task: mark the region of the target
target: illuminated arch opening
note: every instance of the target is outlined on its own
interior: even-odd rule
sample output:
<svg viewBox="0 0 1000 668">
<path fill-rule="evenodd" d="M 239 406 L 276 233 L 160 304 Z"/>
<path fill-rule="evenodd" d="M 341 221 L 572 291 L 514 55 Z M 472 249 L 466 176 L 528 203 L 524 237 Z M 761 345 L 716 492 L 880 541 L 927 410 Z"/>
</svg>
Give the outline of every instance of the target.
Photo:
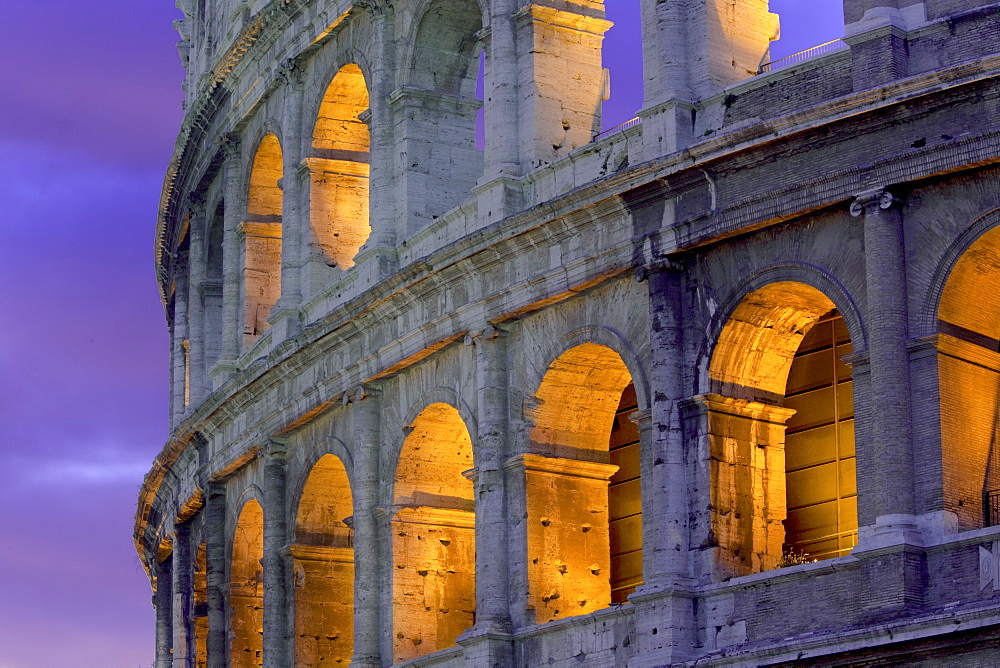
<svg viewBox="0 0 1000 668">
<path fill-rule="evenodd" d="M 395 478 L 392 528 L 393 568 L 393 642 L 395 662 L 405 661 L 454 645 L 457 637 L 475 623 L 475 525 L 473 484 L 464 474 L 473 468 L 472 444 L 468 430 L 458 411 L 448 404 L 434 403 L 423 410 L 408 428 L 409 432 L 403 443 Z"/>
<path fill-rule="evenodd" d="M 282 192 L 279 183 L 283 174 L 282 149 L 275 134 L 268 133 L 262 138 L 255 155 L 249 181 L 247 215 L 240 228 L 243 239 L 243 322 L 244 346 L 249 346 L 270 326 L 267 319 L 281 294 Z"/>
<path fill-rule="evenodd" d="M 432 0 L 421 18 L 414 40 L 414 48 L 405 87 L 394 96 L 397 113 L 402 117 L 407 159 L 407 207 L 414 218 L 413 224 L 417 230 L 468 199 L 484 169 L 483 153 L 477 149 L 476 135 L 477 115 L 484 103 L 478 98 L 477 83 L 481 67 L 489 64 L 479 59 L 483 46 L 477 35 L 483 29 L 481 12 L 476 0 Z"/>
<path fill-rule="evenodd" d="M 311 243 L 320 253 L 328 265 L 346 269 L 353 266 L 355 257 L 370 235 L 369 210 L 370 141 L 368 125 L 360 118 L 369 109 L 369 95 L 363 73 L 356 64 L 347 64 L 338 71 L 325 92 L 314 128 L 311 155 L 307 160 L 311 176 L 310 197 Z"/>
<path fill-rule="evenodd" d="M 532 411 L 531 453 L 524 456 L 527 512 L 529 606 L 534 607 L 537 624 L 571 616 L 586 614 L 624 601 L 642 582 L 642 527 L 638 427 L 628 418 L 638 407 L 630 373 L 619 355 L 608 347 L 586 342 L 562 354 L 550 365 L 535 396 L 536 403 Z"/>
<path fill-rule="evenodd" d="M 1000 301 L 996 297 L 1000 288 L 1000 226 L 983 234 L 961 256 L 951 271 L 943 291 L 938 312 L 938 372 L 939 376 L 942 484 L 944 508 L 957 516 L 962 529 L 1000 524 L 1000 413 Z"/>
<path fill-rule="evenodd" d="M 264 589 L 262 560 L 263 556 L 263 510 L 256 500 L 251 499 L 243 507 L 238 518 L 233 540 L 230 574 L 229 596 L 231 616 L 231 665 L 241 667 L 256 667 L 262 665 L 263 634 L 263 597 Z"/>
<path fill-rule="evenodd" d="M 352 499 L 349 481 L 343 464 L 339 458 L 329 454 L 323 456 L 313 467 L 304 485 L 296 517 L 295 540 L 290 549 L 294 562 L 295 666 L 307 666 L 349 663 L 353 652 L 353 604 L 354 562 L 352 530 L 346 522 L 352 514 Z"/>
<path fill-rule="evenodd" d="M 701 398 L 705 441 L 711 483 L 709 496 L 710 524 L 706 529 L 717 541 L 714 553 L 717 574 L 722 578 L 757 572 L 800 561 L 846 555 L 857 541 L 857 514 L 854 443 L 853 388 L 850 369 L 839 358 L 851 352 L 849 335 L 831 300 L 815 288 L 796 282 L 777 282 L 744 296 L 721 332 L 709 368 L 712 393 Z"/>
</svg>

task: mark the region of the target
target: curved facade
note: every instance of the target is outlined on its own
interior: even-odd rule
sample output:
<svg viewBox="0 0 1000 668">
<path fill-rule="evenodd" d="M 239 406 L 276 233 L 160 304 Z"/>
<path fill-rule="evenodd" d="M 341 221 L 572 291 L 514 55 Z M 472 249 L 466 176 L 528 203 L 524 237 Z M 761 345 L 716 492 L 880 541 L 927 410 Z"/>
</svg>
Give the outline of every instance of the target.
<svg viewBox="0 0 1000 668">
<path fill-rule="evenodd" d="M 156 236 L 157 271 L 171 334 L 171 432 L 140 492 L 134 539 L 155 591 L 158 666 L 422 665 L 529 666 L 904 662 L 946 656 L 988 666 L 1000 640 L 1000 230 L 1000 6 L 975 0 L 844 0 L 845 39 L 815 52 L 770 64 L 767 48 L 779 25 L 764 0 L 642 1 L 645 90 L 638 122 L 602 135 L 604 3 L 599 0 L 179 0 L 187 111 L 164 187 Z"/>
</svg>

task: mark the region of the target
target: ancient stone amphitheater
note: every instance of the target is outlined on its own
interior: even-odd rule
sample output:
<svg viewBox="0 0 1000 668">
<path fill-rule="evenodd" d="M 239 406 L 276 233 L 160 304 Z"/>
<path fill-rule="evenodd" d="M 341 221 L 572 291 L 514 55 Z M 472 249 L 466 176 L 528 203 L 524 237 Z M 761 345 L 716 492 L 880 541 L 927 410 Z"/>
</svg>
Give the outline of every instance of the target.
<svg viewBox="0 0 1000 668">
<path fill-rule="evenodd" d="M 179 0 L 187 111 L 165 182 L 156 234 L 156 265 L 171 336 L 171 433 L 141 488 L 134 538 L 155 592 L 157 666 L 614 666 L 908 663 L 918 661 L 995 665 L 1000 644 L 1000 203 L 1000 4 L 972 0 L 844 0 L 844 39 L 779 62 L 768 62 L 779 19 L 764 0 L 611 0 L 641 3 L 644 98 L 637 120 L 602 134 L 604 2 L 594 0 Z"/>
</svg>

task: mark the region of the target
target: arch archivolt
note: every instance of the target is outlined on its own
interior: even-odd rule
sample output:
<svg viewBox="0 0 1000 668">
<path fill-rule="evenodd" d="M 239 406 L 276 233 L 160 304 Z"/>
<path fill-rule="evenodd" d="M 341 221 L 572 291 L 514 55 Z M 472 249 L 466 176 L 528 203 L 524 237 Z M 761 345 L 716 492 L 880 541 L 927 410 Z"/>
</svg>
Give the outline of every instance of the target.
<svg viewBox="0 0 1000 668">
<path fill-rule="evenodd" d="M 713 387 L 711 376 L 713 364 L 724 366 L 723 360 L 735 355 L 738 347 L 749 343 L 745 339 L 740 342 L 740 335 L 733 331 L 729 337 L 725 336 L 726 327 L 731 325 L 741 306 L 746 310 L 745 298 L 778 283 L 801 287 L 792 287 L 784 294 L 792 308 L 804 309 L 801 325 L 807 327 L 810 321 L 822 314 L 815 311 L 825 306 L 827 311 L 835 307 L 844 319 L 857 353 L 867 349 L 867 337 L 857 299 L 848 291 L 847 287 L 830 272 L 819 266 L 805 263 L 787 263 L 755 271 L 735 284 L 711 315 L 698 354 L 698 392 L 718 391 L 719 387 Z M 759 389 L 773 393 L 780 371 L 775 370 L 769 379 L 758 374 Z M 756 305 L 761 309 L 775 309 L 780 307 L 779 299 L 770 304 L 760 303 Z M 719 349 L 719 344 L 732 346 L 729 352 Z M 795 315 L 787 322 L 785 326 L 795 326 Z M 819 304 L 818 296 L 830 303 Z"/>
<path fill-rule="evenodd" d="M 289 449 L 290 458 L 287 476 L 287 487 L 288 491 L 287 504 L 289 518 L 294 522 L 295 510 L 299 506 L 304 488 L 317 463 L 325 457 L 330 456 L 337 458 L 343 465 L 349 482 L 353 485 L 353 455 L 344 442 L 338 438 L 328 435 L 317 438 L 307 437 L 294 439 L 295 447 Z"/>
<path fill-rule="evenodd" d="M 915 319 L 914 335 L 918 337 L 930 335 L 937 332 L 943 295 L 955 268 L 968 250 L 986 234 L 1000 225 L 1000 207 L 985 211 L 955 237 L 953 241 L 944 249 L 929 281 L 924 297 L 921 301 L 922 306 Z"/>
</svg>

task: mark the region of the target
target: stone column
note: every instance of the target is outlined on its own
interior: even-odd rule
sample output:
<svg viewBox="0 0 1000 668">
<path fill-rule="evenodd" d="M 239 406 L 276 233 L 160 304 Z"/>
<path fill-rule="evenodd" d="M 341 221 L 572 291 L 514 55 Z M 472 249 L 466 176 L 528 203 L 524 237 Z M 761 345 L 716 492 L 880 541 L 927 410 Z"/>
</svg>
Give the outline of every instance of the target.
<svg viewBox="0 0 1000 668">
<path fill-rule="evenodd" d="M 524 172 L 519 153 L 520 128 L 518 107 L 519 97 L 517 36 L 513 16 L 518 7 L 512 0 L 496 0 L 491 5 L 491 15 L 489 27 L 481 32 L 487 54 L 485 73 L 485 161 L 483 177 L 474 192 L 478 195 L 478 216 L 482 225 L 488 225 L 518 212 L 524 204 L 520 178 Z"/>
<path fill-rule="evenodd" d="M 459 642 L 466 648 L 465 661 L 481 665 L 508 665 L 512 659 L 510 602 L 509 549 L 505 475 L 504 465 L 509 453 L 508 425 L 509 421 L 508 400 L 509 389 L 506 338 L 503 332 L 489 325 L 482 331 L 470 334 L 465 342 L 473 346 L 476 360 L 477 394 L 477 430 L 475 461 L 476 467 L 472 476 L 475 487 L 476 624 Z"/>
<path fill-rule="evenodd" d="M 851 215 L 863 218 L 868 309 L 868 392 L 866 396 L 867 443 L 859 442 L 858 465 L 863 467 L 867 458 L 873 483 L 858 494 L 873 496 L 873 504 L 863 504 L 871 509 L 865 515 L 874 515 L 874 525 L 859 527 L 859 543 L 852 554 L 861 559 L 867 594 L 863 606 L 870 615 L 879 616 L 913 610 L 921 604 L 926 565 L 921 545 L 922 539 L 914 513 L 914 472 L 912 450 L 911 396 L 909 370 L 907 300 L 903 219 L 898 200 L 881 187 L 860 194 L 851 205 Z"/>
<path fill-rule="evenodd" d="M 263 637 L 263 665 L 268 668 L 281 668 L 293 665 L 289 639 L 289 614 L 288 586 L 291 574 L 285 555 L 289 540 L 286 514 L 287 488 L 287 449 L 285 444 L 271 440 L 268 445 L 265 457 L 264 472 L 264 553 L 263 561 L 264 583 Z"/>
<path fill-rule="evenodd" d="M 762 2 L 733 3 L 728 0 L 701 0 L 687 3 L 657 0 L 642 0 L 644 78 L 644 109 L 638 114 L 643 120 L 644 151 L 649 159 L 681 150 L 692 142 L 694 134 L 692 113 L 695 103 L 755 74 L 768 55 L 770 41 L 777 36 L 778 26 L 777 16 L 768 12 L 767 4 Z"/>
<path fill-rule="evenodd" d="M 156 668 L 171 668 L 174 664 L 171 650 L 173 638 L 172 617 L 172 586 L 171 559 L 169 556 L 163 561 L 158 562 L 154 565 L 156 577 L 156 589 L 154 597 L 154 603 L 156 615 L 156 645 L 155 650 Z"/>
<path fill-rule="evenodd" d="M 284 85 L 282 164 L 282 219 L 281 294 L 271 321 L 276 342 L 298 335 L 302 327 L 300 308 L 302 304 L 301 276 L 302 266 L 302 244 L 309 227 L 308 211 L 305 211 L 302 179 L 298 169 L 304 157 L 302 137 L 304 85 L 304 75 L 302 63 L 296 58 L 289 58 L 277 72 Z"/>
<path fill-rule="evenodd" d="M 226 542 L 226 518 L 227 508 L 225 486 L 218 482 L 210 482 L 207 486 L 205 515 L 206 569 L 208 620 L 207 655 L 207 668 L 225 668 L 229 665 L 228 658 L 228 635 L 227 614 L 228 584 L 226 576 L 227 547 Z"/>
<path fill-rule="evenodd" d="M 684 343 L 682 317 L 682 267 L 668 262 L 657 262 L 647 269 L 651 354 L 649 409 L 631 417 L 639 426 L 642 470 L 643 528 L 643 585 L 629 598 L 638 609 L 638 640 L 643 652 L 667 664 L 679 663 L 691 657 L 697 641 L 697 629 L 688 562 L 690 546 L 688 521 L 689 507 L 687 454 L 679 412 L 679 403 L 684 397 Z"/>
<path fill-rule="evenodd" d="M 882 188 L 860 194 L 851 205 L 851 214 L 856 217 L 863 217 L 868 308 L 867 312 L 871 385 L 871 435 L 875 464 L 879 470 L 878 478 L 876 516 L 913 515 L 913 470 L 911 445 L 910 384 L 907 347 L 908 333 L 906 277 L 904 262 L 903 219 L 898 200 Z"/>
<path fill-rule="evenodd" d="M 205 341 L 205 313 L 202 290 L 206 275 L 206 257 L 205 238 L 207 222 L 204 201 L 192 194 L 189 198 L 189 206 L 191 213 L 189 221 L 189 281 L 187 293 L 189 301 L 187 312 L 189 320 L 189 406 L 197 406 L 206 397 L 207 377 Z"/>
<path fill-rule="evenodd" d="M 191 631 L 192 598 L 193 590 L 193 562 L 191 546 L 190 523 L 176 524 L 172 557 L 173 595 L 173 651 L 174 665 L 178 668 L 193 668 L 195 660 L 195 650 L 193 646 L 193 635 Z"/>
<path fill-rule="evenodd" d="M 381 625 L 381 566 L 379 524 L 376 516 L 379 498 L 380 402 L 374 392 L 368 388 L 360 387 L 345 396 L 345 403 L 352 403 L 354 427 L 354 470 L 352 491 L 354 508 L 353 522 L 355 555 L 361 556 L 355 563 L 354 602 L 355 610 L 354 633 L 354 655 L 351 661 L 353 667 L 378 668 L 382 665 L 380 647 Z"/>
<path fill-rule="evenodd" d="M 396 59 L 393 3 L 386 0 L 370 0 L 369 5 L 373 38 L 372 53 L 377 54 L 371 63 L 369 89 L 369 111 L 362 120 L 368 124 L 370 144 L 369 216 L 372 230 L 366 246 L 380 249 L 378 260 L 380 264 L 378 271 L 380 276 L 389 276 L 396 268 L 395 252 L 396 238 L 394 172 L 395 149 L 392 116 L 387 97 L 392 90 Z"/>
<path fill-rule="evenodd" d="M 235 375 L 237 360 L 241 351 L 240 310 L 240 255 L 239 227 L 242 220 L 241 212 L 243 200 L 241 172 L 242 155 L 239 137 L 234 134 L 228 134 L 222 139 L 225 156 L 223 191 L 225 204 L 223 227 L 223 306 L 222 349 L 219 358 L 211 372 L 215 389 Z"/>
<path fill-rule="evenodd" d="M 171 426 L 176 426 L 183 418 L 188 402 L 188 370 L 189 360 L 188 354 L 189 342 L 188 304 L 189 300 L 188 257 L 177 257 L 177 264 L 174 269 L 174 285 L 173 314 L 171 330 Z"/>
</svg>

